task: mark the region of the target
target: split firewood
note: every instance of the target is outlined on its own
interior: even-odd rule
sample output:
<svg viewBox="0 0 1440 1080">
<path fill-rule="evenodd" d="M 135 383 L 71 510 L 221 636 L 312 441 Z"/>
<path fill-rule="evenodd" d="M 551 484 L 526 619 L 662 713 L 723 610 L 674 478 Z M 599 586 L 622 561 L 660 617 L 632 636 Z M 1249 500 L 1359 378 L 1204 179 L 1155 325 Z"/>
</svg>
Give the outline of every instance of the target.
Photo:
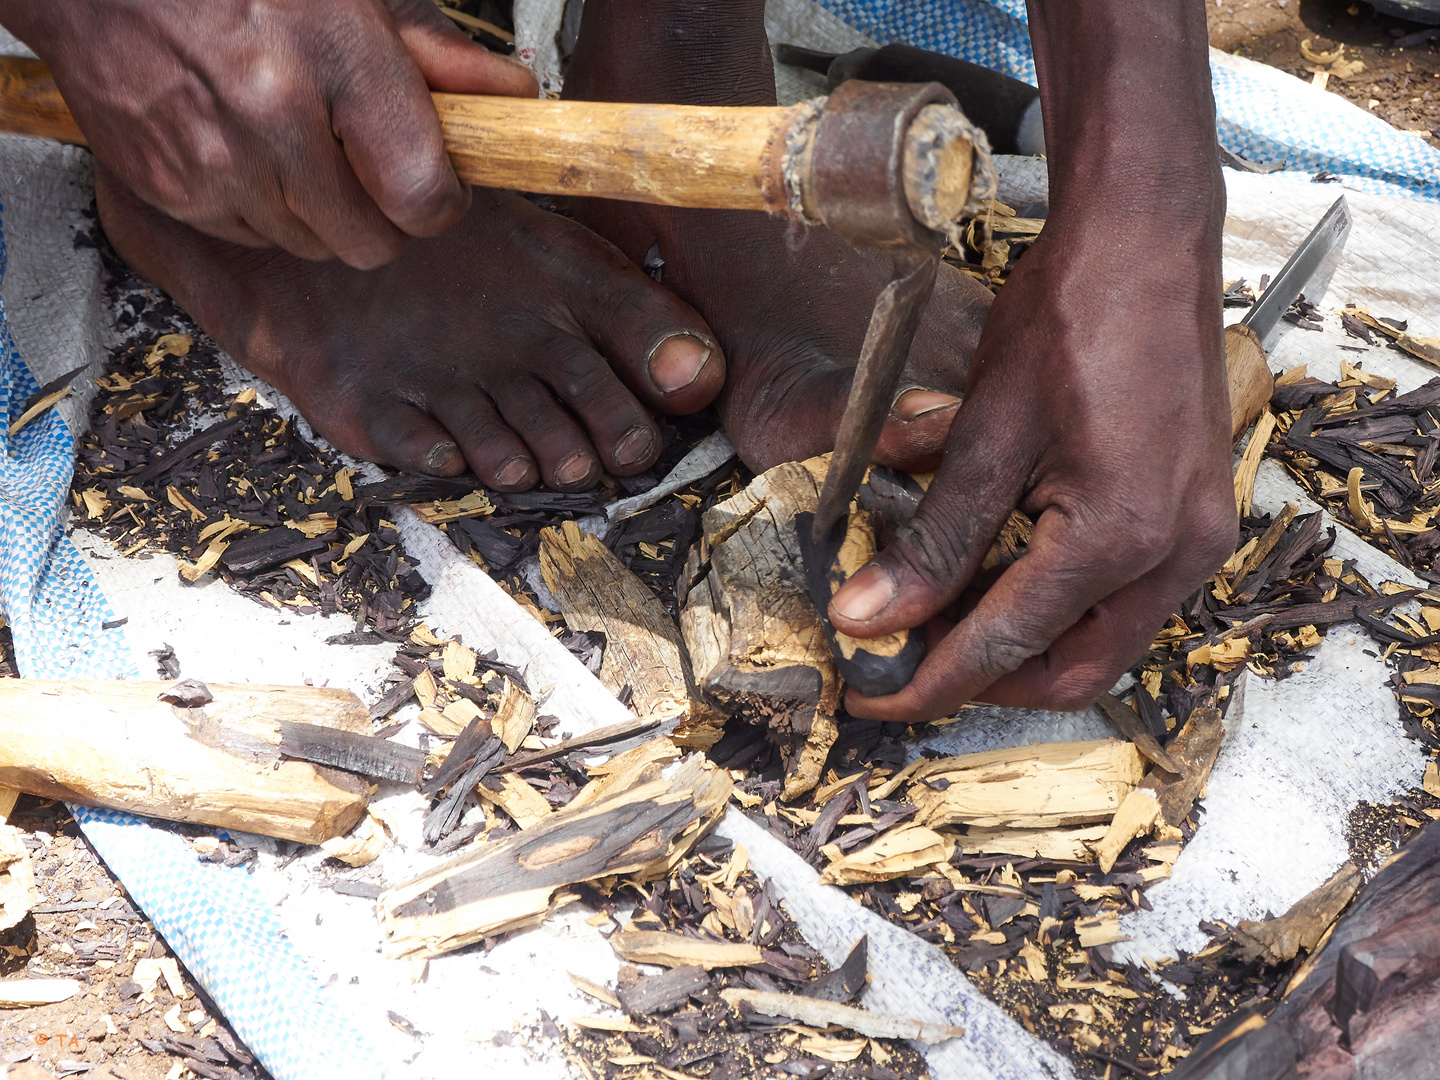
<svg viewBox="0 0 1440 1080">
<path fill-rule="evenodd" d="M 522 778 L 511 773 L 489 776 L 482 780 L 477 790 L 482 799 L 493 804 L 506 812 L 522 830 L 533 826 L 547 819 L 552 812 L 552 807 L 542 794 Z"/>
<path fill-rule="evenodd" d="M 1270 964 L 1279 964 L 1292 959 L 1302 950 L 1309 952 L 1314 949 L 1355 894 L 1361 883 L 1360 871 L 1348 860 L 1330 879 L 1298 901 L 1281 916 L 1263 921 L 1241 921 L 1231 935 L 1246 962 L 1261 959 Z"/>
<path fill-rule="evenodd" d="M 964 1028 L 869 1012 L 852 1006 L 805 996 L 735 988 L 721 990 L 721 997 L 729 1004 L 737 1008 L 742 1004 L 761 1014 L 786 1018 L 822 1028 L 832 1023 L 872 1038 L 914 1039 L 931 1045 L 964 1036 Z"/>
<path fill-rule="evenodd" d="M 552 909 L 579 897 L 565 887 L 618 875 L 630 875 L 642 880 L 665 874 L 722 816 L 733 785 L 728 774 L 694 754 L 673 769 L 671 775 L 611 793 L 592 803 L 576 807 L 574 803 L 520 832 L 476 846 L 437 869 L 383 894 L 378 901 L 388 956 L 436 956 L 490 936 L 540 923 Z"/>
<path fill-rule="evenodd" d="M 602 631 L 606 641 L 599 678 L 617 696 L 628 687 L 631 693 L 630 706 L 641 719 L 656 718 L 677 723 L 689 723 L 695 719 L 690 677 L 680 633 L 652 592 L 593 535 L 582 533 L 574 522 L 564 522 L 561 527 L 542 530 L 540 564 L 545 583 L 562 610 L 567 625 L 574 632 Z"/>
<path fill-rule="evenodd" d="M 1157 739 L 1148 729 L 1135 710 L 1110 694 L 1102 693 L 1097 701 L 1097 706 L 1124 737 L 1135 743 L 1137 748 L 1148 760 L 1172 772 L 1179 772 L 1180 768 L 1166 752 Z"/>
<path fill-rule="evenodd" d="M 495 716 L 490 722 L 491 730 L 500 737 L 508 753 L 514 754 L 534 727 L 538 715 L 533 698 L 513 681 L 507 679 Z"/>
<path fill-rule="evenodd" d="M 610 945 L 621 959 L 673 968 L 696 966 L 706 969 L 752 965 L 763 962 L 762 950 L 757 945 L 687 937 L 682 934 L 659 931 L 618 931 L 610 937 Z"/>
<path fill-rule="evenodd" d="M 1086 742 L 1039 744 L 930 760 L 912 772 L 906 800 L 920 808 L 915 822 L 933 827 L 956 824 L 1034 829 L 1053 828 L 1109 820 L 1141 779 L 1144 766 L 1135 745 L 1115 739 Z"/>
<path fill-rule="evenodd" d="M 39 894 L 36 888 L 31 857 L 22 840 L 19 830 L 12 826 L 0 824 L 0 931 L 7 930 L 21 922 L 33 907 L 39 903 Z"/>
<path fill-rule="evenodd" d="M 306 843 L 319 843 L 348 831 L 364 814 L 369 786 L 355 776 L 306 762 L 281 759 L 279 722 L 288 719 L 365 732 L 371 728 L 367 709 L 351 692 L 331 688 L 124 681 L 49 681 L 0 679 L 0 784 L 41 796 L 173 820 L 228 828 Z"/>
<path fill-rule="evenodd" d="M 1050 861 L 1075 862 L 1091 862 L 1096 858 L 1090 846 L 1106 834 L 1107 826 L 1098 824 L 1068 829 L 1033 830 L 1023 829 L 986 829 L 971 827 L 958 840 L 966 855 L 1004 854 Z"/>
</svg>

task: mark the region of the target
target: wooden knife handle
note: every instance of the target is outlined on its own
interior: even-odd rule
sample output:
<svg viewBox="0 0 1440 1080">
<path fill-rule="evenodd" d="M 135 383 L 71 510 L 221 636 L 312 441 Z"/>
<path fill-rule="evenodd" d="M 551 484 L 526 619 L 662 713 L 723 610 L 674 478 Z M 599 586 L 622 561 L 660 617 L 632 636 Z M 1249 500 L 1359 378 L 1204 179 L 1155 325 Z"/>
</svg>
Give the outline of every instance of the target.
<svg viewBox="0 0 1440 1080">
<path fill-rule="evenodd" d="M 1232 420 L 1232 440 L 1236 438 L 1254 422 L 1268 403 L 1274 391 L 1274 378 L 1270 370 L 1265 352 L 1258 337 L 1248 326 L 1238 323 L 1225 328 L 1227 382 Z"/>
</svg>

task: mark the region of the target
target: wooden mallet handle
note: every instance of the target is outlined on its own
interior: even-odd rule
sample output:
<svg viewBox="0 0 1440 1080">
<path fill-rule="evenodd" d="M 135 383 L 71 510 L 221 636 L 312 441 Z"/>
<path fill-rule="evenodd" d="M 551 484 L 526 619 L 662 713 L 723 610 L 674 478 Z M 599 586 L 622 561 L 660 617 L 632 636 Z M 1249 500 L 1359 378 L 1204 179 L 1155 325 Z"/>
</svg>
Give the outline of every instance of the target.
<svg viewBox="0 0 1440 1080">
<path fill-rule="evenodd" d="M 823 106 L 814 102 L 787 107 L 725 107 L 546 100 L 437 93 L 433 95 L 446 148 L 460 179 L 468 184 L 563 196 L 588 196 L 683 207 L 762 210 L 785 217 L 815 219 L 817 200 L 806 197 L 811 183 L 810 150 Z M 938 229 L 959 216 L 969 196 L 973 149 L 968 140 L 949 131 L 937 138 L 936 125 L 946 114 L 927 110 L 910 124 L 903 182 L 906 198 L 919 222 Z M 46 65 L 36 60 L 0 57 L 0 130 L 86 144 Z M 953 105 L 932 106 L 959 115 Z"/>
</svg>

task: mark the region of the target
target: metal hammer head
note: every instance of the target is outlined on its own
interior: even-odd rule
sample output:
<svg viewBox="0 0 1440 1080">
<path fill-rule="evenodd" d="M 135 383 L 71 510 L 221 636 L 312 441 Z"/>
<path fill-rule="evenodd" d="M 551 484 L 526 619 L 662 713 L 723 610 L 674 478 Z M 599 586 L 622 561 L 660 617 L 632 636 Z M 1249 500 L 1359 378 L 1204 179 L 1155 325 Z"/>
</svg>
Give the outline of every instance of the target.
<svg viewBox="0 0 1440 1080">
<path fill-rule="evenodd" d="M 853 81 L 842 84 L 824 102 L 817 119 L 806 127 L 799 147 L 791 146 L 791 202 L 809 224 L 823 224 L 854 246 L 917 248 L 939 245 L 970 199 L 974 131 L 958 109 L 954 95 L 940 84 L 890 84 Z"/>
</svg>

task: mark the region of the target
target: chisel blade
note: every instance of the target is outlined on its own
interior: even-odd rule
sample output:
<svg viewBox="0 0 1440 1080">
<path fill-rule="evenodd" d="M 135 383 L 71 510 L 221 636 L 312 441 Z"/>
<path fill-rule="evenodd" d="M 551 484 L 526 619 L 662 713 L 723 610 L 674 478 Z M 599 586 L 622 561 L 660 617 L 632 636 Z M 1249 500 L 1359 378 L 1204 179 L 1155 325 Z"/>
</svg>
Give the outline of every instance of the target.
<svg viewBox="0 0 1440 1080">
<path fill-rule="evenodd" d="M 1331 206 L 1290 258 L 1241 321 L 1251 329 L 1264 345 L 1282 316 L 1309 285 L 1314 275 L 1332 251 L 1343 245 L 1351 227 L 1351 216 L 1343 193 Z"/>
</svg>

